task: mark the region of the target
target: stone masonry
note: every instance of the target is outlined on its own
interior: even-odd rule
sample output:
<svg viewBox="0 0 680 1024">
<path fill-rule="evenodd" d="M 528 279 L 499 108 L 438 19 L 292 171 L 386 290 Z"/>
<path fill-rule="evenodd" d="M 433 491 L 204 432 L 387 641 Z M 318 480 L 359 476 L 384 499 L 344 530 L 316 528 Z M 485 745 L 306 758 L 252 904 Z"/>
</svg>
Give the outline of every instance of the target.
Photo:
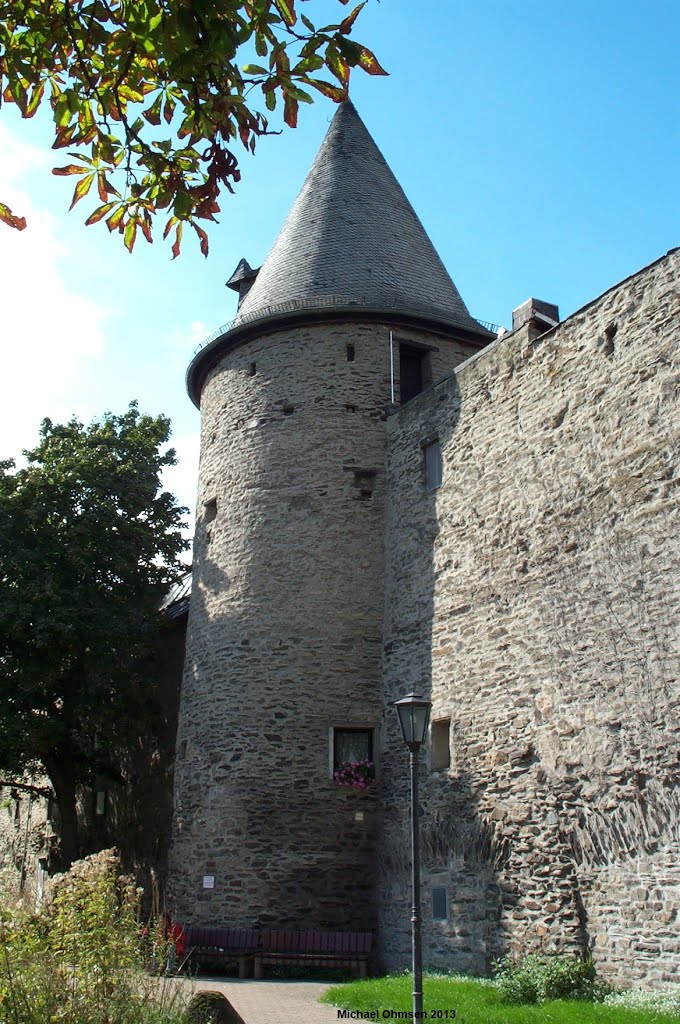
<svg viewBox="0 0 680 1024">
<path fill-rule="evenodd" d="M 680 398 L 680 251 L 675 250 L 551 330 L 540 334 L 528 325 L 502 338 L 399 411 L 388 423 L 385 639 L 385 706 L 412 687 L 432 695 L 434 728 L 448 732 L 451 767 L 427 771 L 423 785 L 424 885 L 427 927 L 426 959 L 431 965 L 478 970 L 507 949 L 591 948 L 603 971 L 621 980 L 680 981 L 680 898 L 678 777 L 680 773 L 678 583 L 680 552 L 678 529 Z M 404 967 L 409 952 L 405 769 L 390 719 L 384 773 L 380 932 L 386 965 Z M 443 457 L 443 485 L 426 491 L 422 442 L 438 437 Z M 426 909 L 431 885 L 448 890 L 448 920 L 432 921 Z"/>
<path fill-rule="evenodd" d="M 236 926 L 273 925 L 299 927 L 374 928 L 378 790 L 359 792 L 335 784 L 328 759 L 333 727 L 381 728 L 385 417 L 390 395 L 389 326 L 333 322 L 288 328 L 247 342 L 226 353 L 208 375 L 201 393 L 202 435 L 194 578 L 177 744 L 175 826 L 170 866 L 172 907 L 178 917 L 198 924 L 226 920 Z M 467 357 L 471 346 L 412 329 L 408 336 L 430 346 L 433 372 L 442 373 Z M 204 875 L 215 881 L 213 887 L 203 888 Z"/>
</svg>

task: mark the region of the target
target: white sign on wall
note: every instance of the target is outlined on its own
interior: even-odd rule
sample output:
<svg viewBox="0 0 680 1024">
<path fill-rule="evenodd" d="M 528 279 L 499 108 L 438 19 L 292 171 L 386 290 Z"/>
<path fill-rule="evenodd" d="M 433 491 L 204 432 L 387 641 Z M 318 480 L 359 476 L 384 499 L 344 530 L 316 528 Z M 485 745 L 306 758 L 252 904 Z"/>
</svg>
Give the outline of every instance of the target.
<svg viewBox="0 0 680 1024">
<path fill-rule="evenodd" d="M 203 875 L 203 889 L 214 889 L 215 885 L 215 876 L 211 875 Z"/>
</svg>

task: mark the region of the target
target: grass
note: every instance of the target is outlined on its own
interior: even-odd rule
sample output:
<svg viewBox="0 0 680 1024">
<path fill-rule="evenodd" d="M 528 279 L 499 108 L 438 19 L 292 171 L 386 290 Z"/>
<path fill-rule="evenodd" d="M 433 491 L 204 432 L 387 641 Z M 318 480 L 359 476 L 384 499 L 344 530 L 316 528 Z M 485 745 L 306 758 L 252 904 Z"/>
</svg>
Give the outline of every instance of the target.
<svg viewBox="0 0 680 1024">
<path fill-rule="evenodd" d="M 503 1003 L 500 992 L 488 981 L 435 975 L 424 978 L 424 1007 L 427 1021 L 456 1019 L 456 1024 L 669 1024 L 680 1017 L 643 1010 L 571 1000 L 550 1001 L 539 1005 L 510 1005 Z M 412 1010 L 412 983 L 409 974 L 354 982 L 331 988 L 323 996 L 322 1001 L 341 1008 L 375 1014 L 374 1020 L 409 1020 L 403 1013 Z"/>
</svg>

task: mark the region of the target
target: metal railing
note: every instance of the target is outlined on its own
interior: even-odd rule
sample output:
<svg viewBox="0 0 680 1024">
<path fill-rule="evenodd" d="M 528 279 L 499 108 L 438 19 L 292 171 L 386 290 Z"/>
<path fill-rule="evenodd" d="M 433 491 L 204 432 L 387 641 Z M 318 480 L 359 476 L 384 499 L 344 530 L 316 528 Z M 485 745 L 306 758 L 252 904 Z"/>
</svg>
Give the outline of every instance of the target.
<svg viewBox="0 0 680 1024">
<path fill-rule="evenodd" d="M 234 328 L 248 325 L 298 311 L 321 312 L 330 309 L 340 309 L 348 311 L 355 307 L 377 313 L 404 312 L 429 317 L 454 326 L 465 326 L 457 323 L 457 318 L 445 319 L 440 308 L 425 304 L 405 309 L 404 302 L 395 296 L 393 300 L 381 298 L 377 301 L 368 297 L 321 296 L 310 300 L 301 300 L 295 299 L 258 309 L 250 313 L 240 314 L 230 321 L 213 331 L 210 335 L 197 345 L 192 355 L 192 361 L 202 351 L 223 335 Z M 497 334 L 500 326 L 475 318 L 470 319 L 492 333 Z"/>
</svg>

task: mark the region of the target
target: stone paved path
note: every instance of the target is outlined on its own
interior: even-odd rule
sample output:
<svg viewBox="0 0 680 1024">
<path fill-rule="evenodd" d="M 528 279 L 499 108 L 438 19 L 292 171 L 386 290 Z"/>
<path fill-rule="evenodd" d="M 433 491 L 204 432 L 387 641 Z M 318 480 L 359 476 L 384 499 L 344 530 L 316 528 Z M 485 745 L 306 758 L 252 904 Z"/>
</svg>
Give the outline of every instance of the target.
<svg viewBox="0 0 680 1024">
<path fill-rule="evenodd" d="M 213 991 L 224 994 L 243 1024 L 338 1024 L 337 1008 L 318 1003 L 319 997 L 330 987 L 330 983 L 312 982 L 287 982 L 260 980 L 213 979 L 203 977 L 192 980 L 179 979 L 176 983 L 192 992 Z"/>
</svg>

